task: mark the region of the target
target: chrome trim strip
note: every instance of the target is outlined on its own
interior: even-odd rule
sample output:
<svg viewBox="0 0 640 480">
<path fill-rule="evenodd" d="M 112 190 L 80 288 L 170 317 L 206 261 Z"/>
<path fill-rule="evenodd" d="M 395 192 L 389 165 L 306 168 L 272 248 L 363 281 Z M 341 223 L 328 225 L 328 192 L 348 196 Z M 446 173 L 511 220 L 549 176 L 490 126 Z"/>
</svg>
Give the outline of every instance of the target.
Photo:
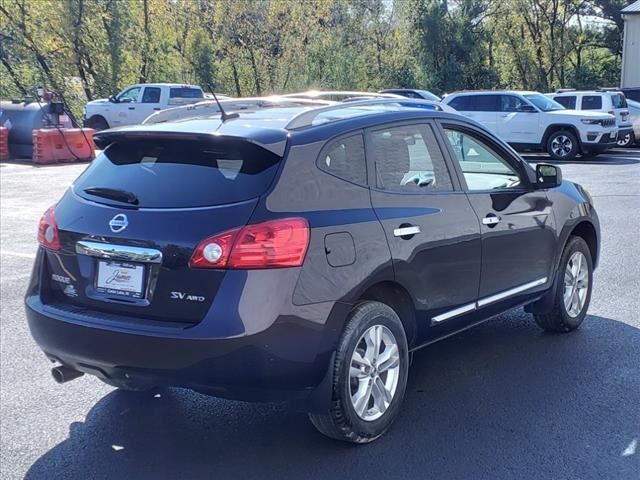
<svg viewBox="0 0 640 480">
<path fill-rule="evenodd" d="M 468 304 L 455 309 L 444 313 L 435 317 L 431 320 L 434 322 L 440 322 L 460 315 L 474 310 L 476 309 L 476 302 Z"/>
<path fill-rule="evenodd" d="M 417 234 L 421 232 L 421 230 L 419 226 L 412 226 L 410 227 L 397 228 L 393 230 L 393 232 L 394 236 L 399 237 Z"/>
<path fill-rule="evenodd" d="M 536 280 L 502 292 L 482 299 L 478 300 L 477 304 L 479 308 L 480 307 L 487 305 L 506 298 L 513 295 L 517 294 L 538 286 L 542 285 L 547 282 L 547 276 Z"/>
<path fill-rule="evenodd" d="M 158 264 L 162 262 L 162 252 L 155 249 L 127 246 L 109 244 L 86 241 L 78 241 L 76 244 L 76 253 L 86 255 L 113 260 L 119 260 L 135 262 L 150 263 Z"/>
</svg>

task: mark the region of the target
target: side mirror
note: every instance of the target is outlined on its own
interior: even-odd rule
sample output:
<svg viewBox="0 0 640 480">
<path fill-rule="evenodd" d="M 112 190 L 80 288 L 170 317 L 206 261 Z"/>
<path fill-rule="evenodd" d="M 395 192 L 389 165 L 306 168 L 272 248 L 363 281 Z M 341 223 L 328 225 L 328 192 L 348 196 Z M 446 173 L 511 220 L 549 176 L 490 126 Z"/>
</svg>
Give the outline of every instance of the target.
<svg viewBox="0 0 640 480">
<path fill-rule="evenodd" d="M 110 101 L 108 102 L 115 103 L 119 103 L 119 102 L 116 96 L 112 95 L 113 96 L 110 96 L 108 100 Z"/>
<path fill-rule="evenodd" d="M 529 113 L 535 113 L 538 111 L 531 105 L 527 105 L 525 104 L 520 107 L 518 111 L 520 112 Z"/>
<path fill-rule="evenodd" d="M 560 168 L 554 165 L 546 164 L 538 164 L 536 167 L 536 183 L 537 187 L 542 189 L 553 188 L 559 186 L 562 182 L 562 173 Z"/>
</svg>

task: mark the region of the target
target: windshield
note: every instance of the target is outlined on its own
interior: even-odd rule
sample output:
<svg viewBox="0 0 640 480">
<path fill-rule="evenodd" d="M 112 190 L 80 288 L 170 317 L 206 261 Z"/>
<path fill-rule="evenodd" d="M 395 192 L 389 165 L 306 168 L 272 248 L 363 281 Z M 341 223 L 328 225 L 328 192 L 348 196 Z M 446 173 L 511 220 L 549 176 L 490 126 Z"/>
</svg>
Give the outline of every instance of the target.
<svg viewBox="0 0 640 480">
<path fill-rule="evenodd" d="M 539 109 L 545 112 L 565 109 L 561 104 L 539 93 L 533 94 L 527 94 L 523 96 Z"/>
</svg>

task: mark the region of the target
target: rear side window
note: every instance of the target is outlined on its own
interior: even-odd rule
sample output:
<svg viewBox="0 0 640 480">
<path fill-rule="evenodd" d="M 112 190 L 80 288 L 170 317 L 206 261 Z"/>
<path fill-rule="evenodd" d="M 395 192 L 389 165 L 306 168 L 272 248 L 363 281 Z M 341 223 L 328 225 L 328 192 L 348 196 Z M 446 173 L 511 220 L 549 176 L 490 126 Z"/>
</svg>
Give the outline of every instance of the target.
<svg viewBox="0 0 640 480">
<path fill-rule="evenodd" d="M 161 94 L 161 89 L 158 87 L 145 87 L 142 100 L 142 103 L 159 103 Z"/>
<path fill-rule="evenodd" d="M 361 134 L 357 134 L 339 139 L 332 142 L 324 149 L 319 158 L 317 164 L 320 169 L 340 178 L 357 184 L 366 185 L 366 167 L 364 145 L 363 139 Z"/>
<path fill-rule="evenodd" d="M 150 140 L 123 140 L 110 145 L 96 158 L 74 184 L 74 191 L 79 195 L 97 202 L 113 204 L 122 203 L 90 194 L 84 190 L 94 188 L 119 190 L 134 194 L 142 208 L 180 208 L 210 206 L 247 200 L 261 195 L 268 189 L 275 176 L 280 157 L 257 146 L 243 141 L 224 141 L 210 142 L 187 140 L 154 139 Z"/>
<path fill-rule="evenodd" d="M 476 96 L 469 95 L 465 95 L 461 96 L 455 98 L 449 102 L 449 106 L 450 106 L 456 110 L 461 111 L 475 111 L 475 102 Z"/>
<path fill-rule="evenodd" d="M 479 95 L 476 99 L 476 106 L 475 110 L 478 111 L 491 112 L 495 112 L 500 110 L 499 105 L 499 95 Z"/>
<path fill-rule="evenodd" d="M 628 106 L 624 94 L 612 94 L 611 96 L 613 107 L 614 108 L 627 108 Z"/>
<path fill-rule="evenodd" d="M 181 87 L 171 87 L 170 90 L 170 98 L 182 98 L 189 99 L 200 98 L 204 98 L 204 94 L 202 90 L 197 88 Z"/>
<path fill-rule="evenodd" d="M 391 191 L 406 193 L 427 193 L 432 190 L 445 191 L 453 189 L 442 153 L 430 125 L 424 124 L 416 124 L 389 128 L 372 131 L 370 137 L 370 150 L 372 154 L 375 170 L 377 187 Z"/>
<path fill-rule="evenodd" d="M 557 96 L 553 98 L 555 99 L 554 100 L 559 103 L 567 109 L 575 109 L 576 107 L 576 101 L 577 97 L 575 96 Z"/>
<path fill-rule="evenodd" d="M 591 96 L 582 96 L 582 110 L 602 110 L 602 96 L 589 95 Z"/>
</svg>

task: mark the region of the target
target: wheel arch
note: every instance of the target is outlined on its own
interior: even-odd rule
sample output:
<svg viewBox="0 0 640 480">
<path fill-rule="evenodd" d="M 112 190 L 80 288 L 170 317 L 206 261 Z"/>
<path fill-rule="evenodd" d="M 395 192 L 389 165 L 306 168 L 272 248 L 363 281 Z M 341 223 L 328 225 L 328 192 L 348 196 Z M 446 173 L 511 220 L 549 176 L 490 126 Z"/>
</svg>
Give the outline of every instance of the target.
<svg viewBox="0 0 640 480">
<path fill-rule="evenodd" d="M 404 327 L 409 348 L 413 346 L 417 339 L 417 322 L 415 305 L 406 289 L 398 283 L 393 281 L 383 281 L 368 287 L 360 296 L 358 301 L 377 301 L 385 304 L 392 308 L 398 315 Z"/>
<path fill-rule="evenodd" d="M 552 124 L 547 126 L 543 135 L 542 142 L 542 146 L 546 148 L 547 143 L 551 134 L 561 130 L 568 130 L 572 132 L 576 137 L 580 150 L 582 147 L 582 143 L 580 135 L 578 129 L 574 125 L 570 124 Z"/>
<path fill-rule="evenodd" d="M 597 266 L 599 253 L 598 237 L 597 236 L 596 230 L 592 223 L 584 219 L 572 228 L 564 242 L 563 251 L 566 246 L 566 244 L 571 236 L 577 236 L 582 238 L 586 243 L 590 251 L 594 268 Z"/>
</svg>

